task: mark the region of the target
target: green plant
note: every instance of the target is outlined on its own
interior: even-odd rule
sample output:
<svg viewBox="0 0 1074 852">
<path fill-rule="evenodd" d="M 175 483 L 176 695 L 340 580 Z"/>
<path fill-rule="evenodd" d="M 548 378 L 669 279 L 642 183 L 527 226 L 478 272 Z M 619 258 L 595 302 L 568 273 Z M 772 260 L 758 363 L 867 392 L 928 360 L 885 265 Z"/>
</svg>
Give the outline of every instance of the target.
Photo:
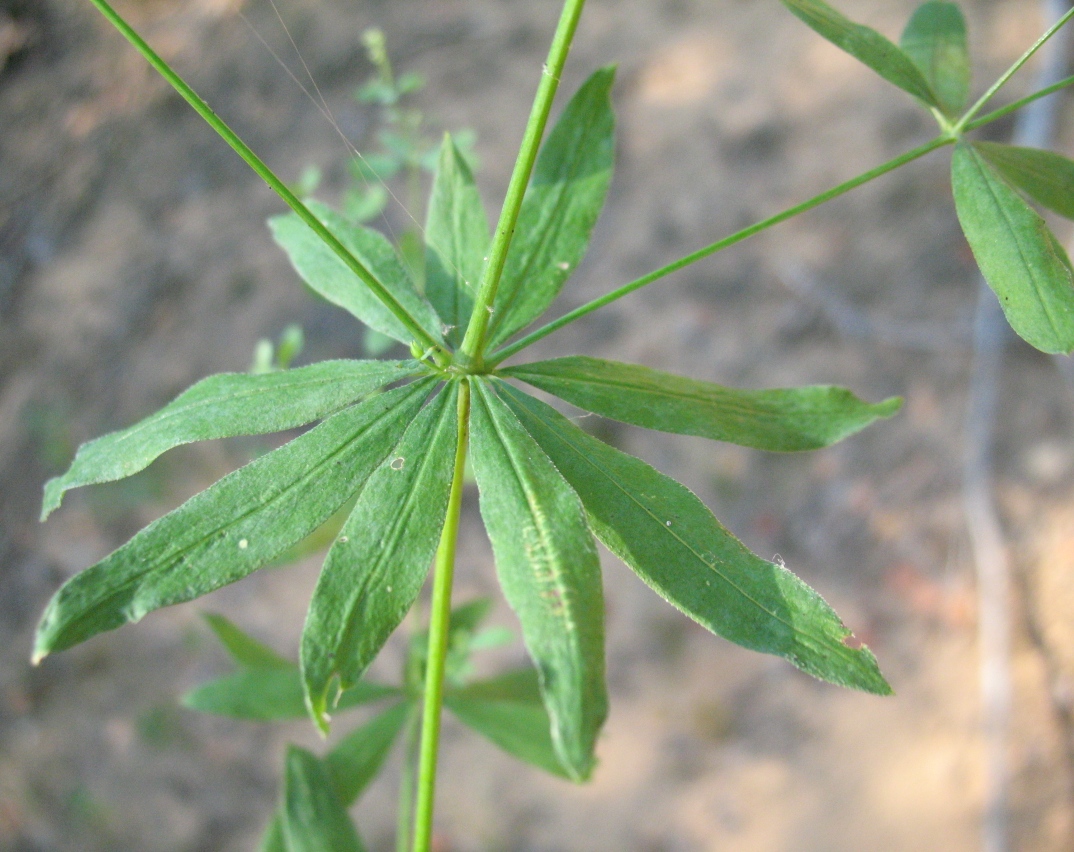
<svg viewBox="0 0 1074 852">
<path fill-rule="evenodd" d="M 805 23 L 914 97 L 934 115 L 941 131 L 934 140 L 819 195 L 652 272 L 519 337 L 545 312 L 581 259 L 610 183 L 613 159 L 612 69 L 597 70 L 575 94 L 542 144 L 559 80 L 584 0 L 566 0 L 498 223 L 491 234 L 470 170 L 450 137 L 442 144 L 424 231 L 421 287 L 387 239 L 323 205 L 301 202 L 107 4 L 92 1 L 294 211 L 269 224 L 306 284 L 371 327 L 411 347 L 409 360 L 325 362 L 302 368 L 209 377 L 141 424 L 83 445 L 67 473 L 46 485 L 44 516 L 58 506 L 66 489 L 131 475 L 173 446 L 195 440 L 278 431 L 321 420 L 320 425 L 219 481 L 65 584 L 45 610 L 36 640 L 35 661 L 167 605 L 192 599 L 254 571 L 306 537 L 353 499 L 354 505 L 330 548 L 307 617 L 297 665 L 279 657 L 217 617 L 210 623 L 239 665 L 238 672 L 187 697 L 192 706 L 263 719 L 306 713 L 325 731 L 332 712 L 379 699 L 389 706 L 323 758 L 295 748 L 287 756 L 283 802 L 264 844 L 267 849 L 361 849 L 345 808 L 369 782 L 394 738 L 404 736 L 408 760 L 400 802 L 400 848 L 429 849 L 441 710 L 446 706 L 516 756 L 579 781 L 588 777 L 605 711 L 602 596 L 594 535 L 669 602 L 712 631 L 746 647 L 778 655 L 822 680 L 883 695 L 890 690 L 869 650 L 849 644 L 849 631 L 821 598 L 782 566 L 751 554 L 690 491 L 644 463 L 595 439 L 511 382 L 527 383 L 593 413 L 641 426 L 778 452 L 824 447 L 898 410 L 897 398 L 871 405 L 836 387 L 743 391 L 584 356 L 502 367 L 535 340 L 643 286 L 929 153 L 952 144 L 952 179 L 958 216 L 972 249 L 1015 331 L 1043 352 L 1074 351 L 1074 289 L 1069 258 L 1026 197 L 1069 217 L 1074 163 L 1053 153 L 970 141 L 967 134 L 1072 79 L 985 115 L 979 112 L 1032 54 L 1074 14 L 1065 15 L 970 107 L 965 25 L 956 5 L 930 0 L 914 13 L 898 46 L 818 0 L 782 0 Z M 465 463 L 471 457 L 501 586 L 518 619 L 535 668 L 476 683 L 467 671 L 484 605 L 451 608 L 451 590 Z M 361 676 L 419 597 L 433 563 L 430 628 L 413 643 L 399 687 L 369 684 Z"/>
</svg>

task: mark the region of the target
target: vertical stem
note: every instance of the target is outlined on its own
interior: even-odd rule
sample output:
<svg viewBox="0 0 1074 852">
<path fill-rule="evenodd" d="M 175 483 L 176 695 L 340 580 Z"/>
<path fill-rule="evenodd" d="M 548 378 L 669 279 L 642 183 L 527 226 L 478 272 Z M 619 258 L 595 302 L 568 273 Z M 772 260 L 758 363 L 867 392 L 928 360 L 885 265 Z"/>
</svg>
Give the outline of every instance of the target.
<svg viewBox="0 0 1074 852">
<path fill-rule="evenodd" d="M 408 852 L 411 842 L 411 832 L 415 801 L 415 774 L 417 766 L 419 741 L 418 737 L 421 727 L 421 711 L 415 702 L 408 717 L 404 733 L 404 760 L 400 785 L 397 825 L 396 852 Z"/>
<path fill-rule="evenodd" d="M 459 349 L 463 362 L 479 360 L 483 352 L 487 328 L 490 318 L 490 309 L 493 305 L 524 196 L 562 72 L 585 0 L 565 0 L 530 114 L 509 184 L 465 337 Z"/>
<path fill-rule="evenodd" d="M 458 402 L 458 438 L 454 474 L 445 523 L 435 561 L 423 710 L 417 792 L 414 823 L 413 852 L 430 852 L 432 823 L 444 677 L 450 627 L 451 591 L 462 496 L 465 461 L 468 447 L 468 432 L 470 405 L 470 388 L 468 382 L 460 381 Z"/>
</svg>

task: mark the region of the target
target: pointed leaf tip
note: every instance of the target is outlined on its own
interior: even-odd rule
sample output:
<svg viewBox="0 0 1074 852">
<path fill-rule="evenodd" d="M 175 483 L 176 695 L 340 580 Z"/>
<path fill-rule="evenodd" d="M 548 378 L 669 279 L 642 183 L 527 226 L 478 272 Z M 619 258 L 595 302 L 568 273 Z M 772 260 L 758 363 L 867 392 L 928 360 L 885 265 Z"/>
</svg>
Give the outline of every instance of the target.
<svg viewBox="0 0 1074 852">
<path fill-rule="evenodd" d="M 301 664 L 304 687 L 314 721 L 323 726 L 325 713 L 334 709 L 336 695 L 355 684 L 412 607 L 423 585 L 438 544 L 448 504 L 458 438 L 458 383 L 450 383 L 416 415 L 360 491 L 354 508 L 329 552 L 311 600 L 301 642 Z"/>
<path fill-rule="evenodd" d="M 63 650 L 107 630 L 138 621 L 152 610 L 193 599 L 246 576 L 313 531 L 359 489 L 417 414 L 436 381 L 430 377 L 373 397 L 331 416 L 315 428 L 230 474 L 150 525 L 104 559 L 68 580 L 49 602 L 39 624 L 36 641 L 40 651 Z"/>
<path fill-rule="evenodd" d="M 303 367 L 263 374 L 223 373 L 201 379 L 161 409 L 128 428 L 104 435 L 80 446 L 67 472 L 46 482 L 40 520 L 44 521 L 60 504 L 66 491 L 79 487 L 119 480 L 140 472 L 166 451 L 191 442 L 284 431 L 321 419 L 387 385 L 423 372 L 417 361 L 378 361 L 330 360 Z"/>
<path fill-rule="evenodd" d="M 587 251 L 591 234 L 604 204 L 613 173 L 615 119 L 610 94 L 615 75 L 614 67 L 598 69 L 575 93 L 542 145 L 523 203 L 497 294 L 489 327 L 489 347 L 496 347 L 542 314 L 552 303 Z"/>
<path fill-rule="evenodd" d="M 496 386 L 504 400 L 581 499 L 594 534 L 663 598 L 712 632 L 745 647 L 783 657 L 807 673 L 822 680 L 876 694 L 891 692 L 870 650 L 849 648 L 844 641 L 851 633 L 820 595 L 783 566 L 759 558 L 732 536 L 692 492 L 639 459 L 619 451 L 585 433 L 551 407 L 497 380 Z"/>
<path fill-rule="evenodd" d="M 930 106 L 940 106 L 937 96 L 919 68 L 905 52 L 877 31 L 852 21 L 822 0 L 782 0 L 783 4 L 798 18 L 820 35 L 873 70 L 886 80 Z"/>
<path fill-rule="evenodd" d="M 480 509 L 494 552 L 497 574 L 506 599 L 519 618 L 525 643 L 538 671 L 542 696 L 551 721 L 551 736 L 560 762 L 573 780 L 585 780 L 593 770 L 596 739 L 606 717 L 607 699 L 604 678 L 604 611 L 599 559 L 579 498 L 535 440 L 485 379 L 474 379 L 471 430 L 474 469 L 480 494 Z"/>
<path fill-rule="evenodd" d="M 570 356 L 506 368 L 500 374 L 517 378 L 588 411 L 634 425 L 672 433 L 693 435 L 771 451 L 787 452 L 818 449 L 840 441 L 881 418 L 891 417 L 903 402 L 896 396 L 875 404 L 866 403 L 846 389 L 832 386 L 810 386 L 786 389 L 750 390 L 733 388 L 662 372 L 640 366 L 582 356 Z"/>
</svg>

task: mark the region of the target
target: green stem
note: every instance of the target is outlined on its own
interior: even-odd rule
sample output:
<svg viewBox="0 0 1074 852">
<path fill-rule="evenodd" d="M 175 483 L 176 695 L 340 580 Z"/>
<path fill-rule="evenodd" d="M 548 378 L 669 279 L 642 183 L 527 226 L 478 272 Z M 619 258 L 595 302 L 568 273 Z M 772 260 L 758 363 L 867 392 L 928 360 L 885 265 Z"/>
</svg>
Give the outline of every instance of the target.
<svg viewBox="0 0 1074 852">
<path fill-rule="evenodd" d="M 1059 81 L 974 120 L 967 123 L 963 128 L 963 132 L 969 132 L 1005 116 L 1039 99 L 1047 96 L 1069 86 L 1074 83 L 1074 75 Z"/>
<path fill-rule="evenodd" d="M 413 852 L 426 852 L 430 850 L 444 678 L 450 628 L 451 593 L 469 433 L 470 389 L 467 381 L 460 381 L 458 404 L 458 441 L 453 479 L 445 522 L 435 560 L 427 658 L 413 842 Z"/>
<path fill-rule="evenodd" d="M 511 344 L 492 353 L 488 362 L 489 369 L 540 339 L 578 319 L 666 276 L 837 197 L 901 166 L 955 141 L 952 137 L 940 136 L 858 176 L 809 199 L 694 252 L 612 291 L 571 311 Z"/>
<path fill-rule="evenodd" d="M 1010 66 L 960 119 L 953 127 L 953 134 L 957 135 L 962 132 L 973 118 L 984 106 L 1039 49 L 1074 16 L 1074 7 L 1072 7 L 1033 44 L 1017 61 Z"/>
<path fill-rule="evenodd" d="M 415 703 L 412 707 L 407 720 L 404 735 L 404 762 L 401 775 L 397 821 L 396 852 L 408 852 L 411 841 L 411 831 L 415 802 L 415 775 L 418 758 L 419 736 L 422 716 L 420 707 Z"/>
<path fill-rule="evenodd" d="M 465 337 L 459 350 L 464 363 L 479 363 L 483 351 L 488 323 L 525 193 L 563 69 L 585 0 L 566 0 L 554 35 L 509 184 Z"/>
<path fill-rule="evenodd" d="M 414 337 L 423 349 L 432 349 L 442 366 L 448 362 L 442 345 L 429 334 L 376 278 L 313 214 L 223 120 L 218 117 L 208 105 L 141 37 L 105 0 L 91 0 L 104 17 L 116 28 L 215 131 L 369 288 Z"/>
</svg>

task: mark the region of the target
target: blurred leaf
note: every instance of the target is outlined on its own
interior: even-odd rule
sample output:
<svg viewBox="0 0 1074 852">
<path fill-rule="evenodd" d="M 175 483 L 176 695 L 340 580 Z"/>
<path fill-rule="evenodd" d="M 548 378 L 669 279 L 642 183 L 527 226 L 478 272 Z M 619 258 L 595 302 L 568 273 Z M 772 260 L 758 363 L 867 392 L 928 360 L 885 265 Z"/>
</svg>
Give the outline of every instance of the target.
<svg viewBox="0 0 1074 852">
<path fill-rule="evenodd" d="M 421 74 L 414 72 L 408 72 L 401 75 L 397 81 L 396 87 L 401 96 L 421 90 L 427 84 L 424 78 Z"/>
<path fill-rule="evenodd" d="M 380 770 L 411 710 L 411 704 L 400 703 L 384 711 L 365 724 L 351 732 L 321 761 L 327 771 L 336 795 L 341 805 L 348 807 L 353 804 Z M 277 807 L 259 846 L 259 852 L 289 852 L 283 834 L 284 816 L 282 807 Z M 301 690 L 298 698 L 301 705 Z M 303 706 L 300 713 L 306 714 Z"/>
<path fill-rule="evenodd" d="M 1039 350 L 1050 353 L 1070 353 L 1074 348 L 1074 287 L 1069 261 L 1044 221 L 993 169 L 971 145 L 960 143 L 956 146 L 952 162 L 952 182 L 957 213 L 963 230 L 984 277 L 998 297 L 1008 321 L 1017 334 Z"/>
<path fill-rule="evenodd" d="M 809 674 L 833 683 L 880 694 L 891 692 L 868 648 L 853 649 L 844 644 L 850 633 L 821 597 L 784 567 L 759 558 L 738 541 L 688 489 L 639 460 L 590 437 L 549 406 L 501 382 L 496 388 L 583 501 L 592 530 L 603 543 L 661 596 L 707 629 L 744 647 L 781 656 Z"/>
<path fill-rule="evenodd" d="M 343 689 L 355 684 L 411 608 L 422 588 L 437 547 L 449 499 L 457 442 L 457 383 L 451 383 L 413 419 L 405 433 L 364 485 L 353 510 L 328 555 L 311 600 L 301 641 L 301 665 L 309 708 L 315 722 L 325 730 L 334 704 L 329 694 L 336 678 Z"/>
<path fill-rule="evenodd" d="M 67 581 L 49 602 L 38 628 L 34 654 L 35 661 L 103 632 L 141 619 L 147 613 L 164 606 L 191 600 L 246 576 L 315 529 L 354 493 L 385 457 L 417 413 L 435 381 L 428 378 L 370 398 L 335 415 L 289 443 L 234 472 L 147 527 L 109 556 Z"/>
<path fill-rule="evenodd" d="M 181 699 L 184 706 L 196 711 L 253 721 L 270 721 L 308 717 L 299 668 L 294 664 L 289 662 L 287 668 L 248 668 L 201 685 L 185 694 Z M 360 681 L 341 694 L 337 709 L 341 711 L 401 694 L 396 688 L 365 681 Z"/>
<path fill-rule="evenodd" d="M 233 659 L 241 665 L 256 668 L 292 668 L 293 664 L 266 645 L 254 639 L 221 614 L 205 613 L 203 617 Z"/>
<path fill-rule="evenodd" d="M 382 214 L 387 206 L 389 195 L 387 190 L 384 186 L 377 184 L 353 187 L 346 192 L 343 199 L 343 214 L 350 221 L 359 224 L 368 223 Z"/>
<path fill-rule="evenodd" d="M 1045 150 L 1013 146 L 989 142 L 975 142 L 972 147 L 1008 181 L 1041 205 L 1069 219 L 1074 219 L 1074 161 L 1057 153 Z"/>
<path fill-rule="evenodd" d="M 447 691 L 452 695 L 462 696 L 469 700 L 494 703 L 505 702 L 543 705 L 538 671 L 532 667 L 510 670 L 493 678 L 471 683 L 463 687 Z"/>
<path fill-rule="evenodd" d="M 591 234 L 604 203 L 614 166 L 614 116 L 609 96 L 615 73 L 612 67 L 596 71 L 572 98 L 541 148 L 522 206 L 496 297 L 488 331 L 489 348 L 494 348 L 547 310 L 585 254 Z"/>
<path fill-rule="evenodd" d="M 347 813 L 346 807 L 338 799 L 326 764 L 311 753 L 296 746 L 288 746 L 285 774 L 283 834 L 288 852 L 361 852 L 364 848 Z"/>
<path fill-rule="evenodd" d="M 379 185 L 395 176 L 402 168 L 403 164 L 395 155 L 386 153 L 370 153 L 359 155 L 349 162 L 352 175 L 359 180 L 369 182 L 375 185 Z"/>
<path fill-rule="evenodd" d="M 380 770 L 413 709 L 411 704 L 402 702 L 387 709 L 362 726 L 350 732 L 330 751 L 325 760 L 337 794 L 341 802 L 348 806 L 354 803 Z"/>
<path fill-rule="evenodd" d="M 81 446 L 67 473 L 46 483 L 42 521 L 59 505 L 65 492 L 76 487 L 118 480 L 141 471 L 164 452 L 182 444 L 218 438 L 283 431 L 317 420 L 387 385 L 423 371 L 416 361 L 327 361 L 294 370 L 257 375 L 228 373 L 211 376 L 193 385 L 165 407 L 131 427 L 102 436 Z"/>
<path fill-rule="evenodd" d="M 282 331 L 276 359 L 279 369 L 288 370 L 292 362 L 302 352 L 305 342 L 303 328 L 295 323 L 290 323 Z"/>
<path fill-rule="evenodd" d="M 445 682 L 449 685 L 460 685 L 472 672 L 471 656 L 474 651 L 494 645 L 483 645 L 477 640 L 493 630 L 476 633 L 481 623 L 486 618 L 491 608 L 492 601 L 488 598 L 479 598 L 451 608 L 447 655 L 445 663 Z M 420 691 L 424 680 L 428 649 L 428 628 L 411 634 L 407 671 L 411 673 L 410 683 Z M 509 643 L 513 638 L 507 630 Z"/>
<path fill-rule="evenodd" d="M 292 187 L 294 194 L 303 199 L 309 198 L 318 188 L 322 179 L 322 172 L 316 165 L 307 165 L 303 170 L 298 180 Z"/>
<path fill-rule="evenodd" d="M 445 135 L 429 203 L 425 233 L 425 293 L 449 329 L 444 336 L 455 346 L 461 341 L 472 309 L 474 292 L 479 285 L 490 241 L 487 217 L 471 172 L 449 136 Z"/>
<path fill-rule="evenodd" d="M 367 325 L 406 344 L 412 343 L 413 335 L 373 292 L 297 214 L 292 213 L 270 218 L 269 225 L 275 240 L 285 251 L 298 274 L 312 289 L 330 302 L 346 310 Z M 307 206 L 318 219 L 371 274 L 433 340 L 443 341 L 440 324 L 432 307 L 418 292 L 390 242 L 376 231 L 354 224 L 324 205 L 312 202 Z"/>
<path fill-rule="evenodd" d="M 968 50 L 965 20 L 957 4 L 943 0 L 929 0 L 916 9 L 902 34 L 901 48 L 921 72 L 937 97 L 941 111 L 949 117 L 957 117 L 967 104 L 971 79 L 971 68 Z"/>
<path fill-rule="evenodd" d="M 475 683 L 461 689 L 450 691 L 445 694 L 445 705 L 465 724 L 484 736 L 508 754 L 557 776 L 566 778 L 570 777 L 558 759 L 550 733 L 550 720 L 542 702 L 537 672 L 532 668 L 507 673 L 494 679 Z"/>
<path fill-rule="evenodd" d="M 893 415 L 902 403 L 897 397 L 873 405 L 863 402 L 846 389 L 829 386 L 812 386 L 792 389 L 742 390 L 690 379 L 638 366 L 580 356 L 572 356 L 503 369 L 502 375 L 514 377 L 557 396 L 585 410 L 631 424 L 667 432 L 699 436 L 771 451 L 808 450 L 828 446 L 862 429 L 879 418 Z"/>
<path fill-rule="evenodd" d="M 257 852 L 289 852 L 284 835 L 282 808 L 277 808 L 262 838 Z"/>
<path fill-rule="evenodd" d="M 607 712 L 604 672 L 603 603 L 599 559 L 578 498 L 505 404 L 491 392 L 486 380 L 472 377 L 471 431 L 474 466 L 480 494 L 480 510 L 492 544 L 498 576 L 507 601 L 518 615 L 526 645 L 539 671 L 545 706 L 551 718 L 551 736 L 561 763 L 573 780 L 585 780 L 592 770 L 594 744 Z"/>
<path fill-rule="evenodd" d="M 928 105 L 941 107 L 928 82 L 913 60 L 896 45 L 875 30 L 851 21 L 822 0 L 782 0 L 785 6 L 808 26 L 829 41 L 869 67 L 885 79 Z"/>
</svg>

